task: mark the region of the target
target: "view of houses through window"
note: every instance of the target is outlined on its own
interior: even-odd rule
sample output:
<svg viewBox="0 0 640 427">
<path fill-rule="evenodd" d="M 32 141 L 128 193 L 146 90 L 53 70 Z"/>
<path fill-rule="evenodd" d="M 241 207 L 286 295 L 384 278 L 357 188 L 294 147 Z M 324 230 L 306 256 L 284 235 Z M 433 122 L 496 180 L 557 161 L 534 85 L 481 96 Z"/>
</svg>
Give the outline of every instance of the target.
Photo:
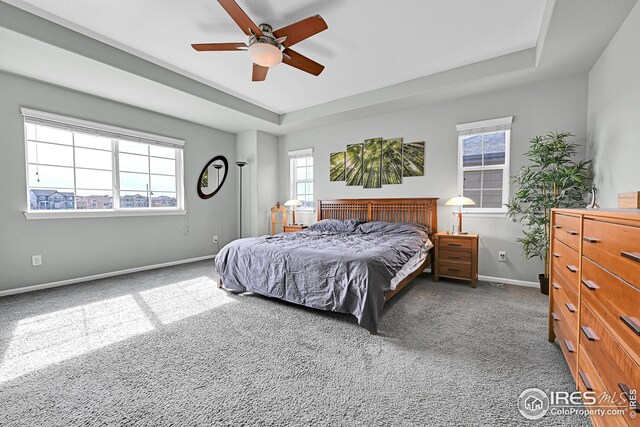
<svg viewBox="0 0 640 427">
<path fill-rule="evenodd" d="M 181 148 L 153 144 L 89 132 L 31 121 L 26 118 L 28 185 L 28 203 L 30 211 L 51 210 L 88 210 L 92 209 L 109 210 L 133 208 L 178 208 L 178 190 L 181 180 L 178 173 Z"/>
<path fill-rule="evenodd" d="M 458 125 L 459 137 L 458 186 L 459 194 L 471 199 L 476 203 L 472 206 L 465 206 L 470 211 L 504 211 L 504 205 L 508 202 L 509 166 L 508 158 L 510 139 L 510 128 L 512 116 L 499 119 Z"/>
</svg>

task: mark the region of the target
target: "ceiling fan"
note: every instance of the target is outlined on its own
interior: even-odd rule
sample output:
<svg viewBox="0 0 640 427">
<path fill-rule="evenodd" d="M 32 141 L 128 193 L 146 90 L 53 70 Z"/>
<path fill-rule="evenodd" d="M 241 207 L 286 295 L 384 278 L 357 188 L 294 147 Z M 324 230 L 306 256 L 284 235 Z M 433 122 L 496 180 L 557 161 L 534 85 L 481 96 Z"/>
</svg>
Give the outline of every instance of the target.
<svg viewBox="0 0 640 427">
<path fill-rule="evenodd" d="M 234 0 L 217 0 L 245 34 L 249 37 L 248 42 L 191 44 L 196 51 L 242 51 L 247 50 L 253 63 L 252 81 L 265 81 L 269 67 L 276 66 L 282 62 L 288 65 L 317 76 L 324 70 L 324 66 L 291 49 L 290 47 L 328 28 L 327 24 L 320 15 L 315 15 L 274 31 L 269 24 L 263 23 L 257 26 L 240 7 Z"/>
</svg>

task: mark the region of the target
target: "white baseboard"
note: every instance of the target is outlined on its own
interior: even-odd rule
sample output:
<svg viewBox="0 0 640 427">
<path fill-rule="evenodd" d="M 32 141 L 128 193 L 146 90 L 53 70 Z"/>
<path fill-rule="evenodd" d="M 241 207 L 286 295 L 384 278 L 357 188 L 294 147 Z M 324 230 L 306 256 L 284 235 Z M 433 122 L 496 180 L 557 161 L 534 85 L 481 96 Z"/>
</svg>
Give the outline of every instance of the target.
<svg viewBox="0 0 640 427">
<path fill-rule="evenodd" d="M 51 288 L 94 280 L 122 275 L 132 273 L 172 266 L 200 261 L 214 258 L 215 254 L 193 258 L 174 261 L 158 264 L 144 266 L 104 273 L 88 276 L 36 285 L 27 286 L 23 287 L 0 291 L 0 297 Z"/>
<path fill-rule="evenodd" d="M 479 275 L 478 280 L 489 282 L 508 284 L 519 286 L 539 288 L 540 284 L 537 282 L 525 281 L 521 280 L 496 277 L 491 276 Z M 423 271 L 431 273 L 431 268 L 428 268 Z"/>
<path fill-rule="evenodd" d="M 522 280 L 504 278 L 489 276 L 479 275 L 477 279 L 488 282 L 494 282 L 522 286 L 528 287 L 539 288 L 540 286 L 539 282 L 524 281 Z"/>
<path fill-rule="evenodd" d="M 89 276 L 36 285 L 27 286 L 23 287 L 0 291 L 0 297 L 34 291 L 89 281 L 149 270 L 201 261 L 214 258 L 215 254 L 205 256 L 145 266 L 110 272 Z M 491 282 L 495 282 L 520 286 L 539 288 L 539 283 L 527 281 L 489 276 L 479 275 L 478 279 L 484 281 Z M 432 269 L 428 268 L 424 271 L 430 273 Z"/>
</svg>

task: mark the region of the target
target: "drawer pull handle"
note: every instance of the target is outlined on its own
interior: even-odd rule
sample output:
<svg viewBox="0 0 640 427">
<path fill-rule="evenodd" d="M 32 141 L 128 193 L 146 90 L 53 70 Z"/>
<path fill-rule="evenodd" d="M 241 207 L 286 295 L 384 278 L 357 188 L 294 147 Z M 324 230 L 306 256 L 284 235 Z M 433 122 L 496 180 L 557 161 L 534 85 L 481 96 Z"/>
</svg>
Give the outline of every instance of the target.
<svg viewBox="0 0 640 427">
<path fill-rule="evenodd" d="M 560 321 L 560 319 L 558 315 L 554 312 L 551 312 L 551 315 L 554 321 Z"/>
<path fill-rule="evenodd" d="M 636 252 L 628 252 L 622 251 L 621 254 L 622 256 L 637 262 L 640 262 L 640 253 Z"/>
<path fill-rule="evenodd" d="M 583 279 L 581 283 L 591 291 L 595 291 L 600 288 L 596 283 L 590 280 L 587 280 Z"/>
<path fill-rule="evenodd" d="M 599 242 L 599 239 L 588 237 L 584 237 L 583 240 L 589 243 L 595 243 Z"/>
<path fill-rule="evenodd" d="M 573 235 L 577 235 L 580 233 L 577 231 L 573 230 L 569 230 L 567 231 L 566 232 L 566 233 L 573 236 Z"/>
<path fill-rule="evenodd" d="M 458 247 L 463 245 L 462 244 L 456 243 L 448 243 L 449 246 L 454 246 Z"/>
<path fill-rule="evenodd" d="M 552 285 L 554 289 L 560 289 L 560 287 L 556 282 L 552 282 Z"/>
<path fill-rule="evenodd" d="M 577 267 L 576 267 L 572 265 L 566 265 L 566 268 L 573 273 L 576 273 L 578 271 Z"/>
<path fill-rule="evenodd" d="M 630 409 L 637 413 L 640 413 L 640 408 L 638 408 L 637 396 L 633 395 L 629 386 L 624 383 L 618 383 L 618 386 L 629 403 Z M 634 400 L 631 400 L 633 396 Z"/>
<path fill-rule="evenodd" d="M 565 346 L 570 353 L 574 353 L 575 352 L 575 348 L 574 348 L 572 343 L 569 340 L 565 339 L 564 342 Z"/>
<path fill-rule="evenodd" d="M 552 253 L 552 255 L 556 258 L 560 258 L 560 254 L 556 253 Z"/>
<path fill-rule="evenodd" d="M 599 338 L 595 333 L 592 328 L 585 326 L 581 326 L 581 329 L 582 331 L 589 341 L 595 341 L 599 339 Z"/>
<path fill-rule="evenodd" d="M 573 304 L 569 303 L 565 303 L 565 305 L 567 308 L 571 313 L 575 313 L 577 311 L 575 306 Z"/>
<path fill-rule="evenodd" d="M 457 272 L 458 272 L 461 270 L 459 269 L 448 268 L 448 271 Z"/>
<path fill-rule="evenodd" d="M 447 258 L 453 260 L 458 260 L 462 258 L 458 257 L 454 257 L 451 256 Z"/>
<path fill-rule="evenodd" d="M 590 382 L 589 382 L 585 373 L 581 371 L 579 371 L 579 375 L 587 391 L 593 391 Z"/>
<path fill-rule="evenodd" d="M 557 229 L 561 229 L 563 227 L 559 225 L 554 225 L 553 228 Z"/>
<path fill-rule="evenodd" d="M 640 326 L 633 318 L 621 315 L 620 318 L 636 335 L 640 336 Z"/>
</svg>

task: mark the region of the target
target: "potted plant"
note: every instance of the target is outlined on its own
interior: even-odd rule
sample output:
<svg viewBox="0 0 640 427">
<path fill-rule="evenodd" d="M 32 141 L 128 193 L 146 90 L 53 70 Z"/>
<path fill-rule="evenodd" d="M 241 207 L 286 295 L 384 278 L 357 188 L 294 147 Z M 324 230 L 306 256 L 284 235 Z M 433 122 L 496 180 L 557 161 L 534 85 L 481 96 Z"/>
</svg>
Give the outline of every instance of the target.
<svg viewBox="0 0 640 427">
<path fill-rule="evenodd" d="M 547 296 L 549 292 L 549 276 L 550 266 L 549 253 L 550 209 L 555 208 L 573 208 L 584 207 L 586 197 L 593 190 L 591 173 L 589 165 L 590 161 L 581 160 L 577 162 L 571 159 L 576 155 L 577 144 L 567 140 L 575 135 L 568 132 L 553 132 L 543 136 L 536 136 L 530 140 L 531 148 L 525 153 L 531 164 L 523 167 L 517 176 L 513 177 L 516 188 L 515 195 L 507 205 L 509 219 L 523 223 L 523 237 L 517 239 L 523 246 L 523 254 L 529 259 L 538 257 L 544 261 L 544 273 L 539 275 L 541 292 Z"/>
</svg>

